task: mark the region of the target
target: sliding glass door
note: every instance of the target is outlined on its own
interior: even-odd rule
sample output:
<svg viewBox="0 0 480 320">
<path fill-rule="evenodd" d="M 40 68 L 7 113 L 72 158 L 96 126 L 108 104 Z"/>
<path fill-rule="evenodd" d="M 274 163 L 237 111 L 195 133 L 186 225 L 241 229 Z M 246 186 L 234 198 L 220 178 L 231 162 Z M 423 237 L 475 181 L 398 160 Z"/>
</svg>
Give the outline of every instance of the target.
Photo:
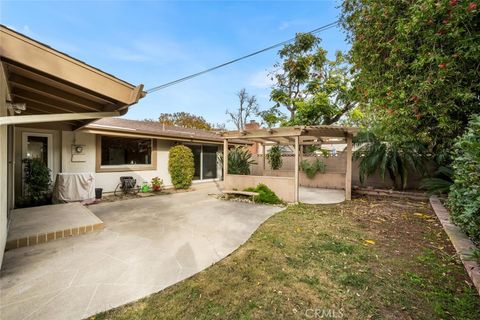
<svg viewBox="0 0 480 320">
<path fill-rule="evenodd" d="M 195 166 L 194 180 L 202 180 L 213 179 L 217 178 L 217 155 L 218 147 L 210 145 L 186 145 L 192 150 L 194 157 L 194 168 Z"/>
</svg>

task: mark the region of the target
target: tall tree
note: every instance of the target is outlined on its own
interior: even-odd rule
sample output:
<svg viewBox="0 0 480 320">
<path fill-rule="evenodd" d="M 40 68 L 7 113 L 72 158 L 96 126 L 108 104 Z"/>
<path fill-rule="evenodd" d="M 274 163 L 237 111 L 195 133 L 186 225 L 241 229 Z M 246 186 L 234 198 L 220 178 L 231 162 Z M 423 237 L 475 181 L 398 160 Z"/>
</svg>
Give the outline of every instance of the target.
<svg viewBox="0 0 480 320">
<path fill-rule="evenodd" d="M 294 42 L 284 46 L 278 53 L 281 60 L 273 66 L 277 69 L 272 73 L 272 78 L 275 82 L 271 92 L 271 99 L 276 103 L 274 108 L 284 107 L 290 112 L 289 124 L 331 124 L 339 121 L 341 117 L 355 107 L 349 66 L 345 57 L 341 52 L 337 52 L 335 60 L 330 61 L 327 57 L 327 51 L 320 46 L 321 39 L 311 34 L 298 33 Z"/>
<path fill-rule="evenodd" d="M 239 101 L 239 105 L 235 111 L 231 111 L 227 110 L 226 114 L 230 116 L 232 122 L 234 123 L 238 130 L 245 130 L 245 125 L 249 119 L 253 116 L 257 115 L 259 111 L 257 100 L 255 95 L 249 95 L 243 87 L 237 94 Z"/>
<path fill-rule="evenodd" d="M 187 112 L 177 112 L 175 113 L 161 113 L 158 119 L 158 121 L 166 125 L 179 126 L 179 127 L 201 129 L 208 130 L 212 130 L 213 126 L 205 120 L 202 116 L 198 116 Z"/>
<path fill-rule="evenodd" d="M 390 140 L 399 140 L 412 139 L 428 143 L 437 153 L 451 148 L 453 139 L 463 132 L 471 115 L 480 113 L 480 19 L 477 5 L 478 1 L 390 0 L 345 0 L 343 4 L 342 23 L 347 32 L 352 45 L 351 60 L 355 70 L 357 91 L 365 116 L 371 119 L 377 130 Z"/>
</svg>

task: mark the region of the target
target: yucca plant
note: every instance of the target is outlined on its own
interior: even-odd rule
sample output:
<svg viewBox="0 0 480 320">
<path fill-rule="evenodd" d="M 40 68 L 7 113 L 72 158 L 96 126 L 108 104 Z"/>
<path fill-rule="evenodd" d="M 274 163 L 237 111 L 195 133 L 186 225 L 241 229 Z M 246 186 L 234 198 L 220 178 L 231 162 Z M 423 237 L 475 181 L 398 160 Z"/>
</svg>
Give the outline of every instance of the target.
<svg viewBox="0 0 480 320">
<path fill-rule="evenodd" d="M 413 141 L 403 141 L 399 142 L 395 141 L 383 141 L 377 138 L 376 135 L 368 131 L 363 131 L 358 134 L 355 139 L 355 144 L 358 148 L 354 153 L 354 159 L 360 159 L 359 172 L 360 181 L 362 185 L 367 177 L 379 172 L 383 180 L 387 173 L 396 188 L 406 189 L 407 185 L 409 171 L 420 171 L 423 167 L 426 148 L 423 144 Z"/>
<path fill-rule="evenodd" d="M 250 166 L 258 163 L 252 158 L 252 154 L 247 148 L 240 146 L 236 146 L 228 151 L 228 174 L 249 175 L 250 173 Z M 218 160 L 223 165 L 223 154 L 219 154 Z"/>
</svg>

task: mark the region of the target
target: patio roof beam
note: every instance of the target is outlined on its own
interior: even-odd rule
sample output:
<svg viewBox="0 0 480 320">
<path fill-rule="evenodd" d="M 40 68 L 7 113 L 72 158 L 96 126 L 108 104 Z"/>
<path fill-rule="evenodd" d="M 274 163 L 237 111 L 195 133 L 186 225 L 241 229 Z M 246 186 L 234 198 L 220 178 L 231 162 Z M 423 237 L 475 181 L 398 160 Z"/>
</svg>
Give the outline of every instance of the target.
<svg viewBox="0 0 480 320">
<path fill-rule="evenodd" d="M 121 116 L 120 112 L 98 112 L 76 113 L 49 114 L 35 115 L 6 116 L 0 117 L 0 125 L 24 124 L 31 123 L 53 122 L 57 122 L 73 120 L 97 119 L 106 117 L 110 117 Z"/>
<path fill-rule="evenodd" d="M 287 128 L 267 129 L 248 130 L 240 131 L 232 131 L 219 133 L 222 137 L 230 139 L 242 139 L 263 138 L 267 139 L 277 137 L 291 137 L 300 136 L 302 133 L 302 127 L 285 127 Z"/>
</svg>

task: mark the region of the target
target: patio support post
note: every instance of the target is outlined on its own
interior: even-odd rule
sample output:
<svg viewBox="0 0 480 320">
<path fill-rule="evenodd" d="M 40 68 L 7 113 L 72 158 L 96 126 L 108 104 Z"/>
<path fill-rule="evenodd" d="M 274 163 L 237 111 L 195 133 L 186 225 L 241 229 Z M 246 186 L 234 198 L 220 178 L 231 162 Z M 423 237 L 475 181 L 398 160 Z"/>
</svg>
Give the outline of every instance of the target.
<svg viewBox="0 0 480 320">
<path fill-rule="evenodd" d="M 223 154 L 223 177 L 225 183 L 226 179 L 228 172 L 228 139 L 224 139 Z"/>
<path fill-rule="evenodd" d="M 352 168 L 352 135 L 348 133 L 346 135 L 347 148 L 346 146 L 346 163 L 345 184 L 345 199 L 347 200 L 351 200 L 351 190 Z"/>
<path fill-rule="evenodd" d="M 294 177 L 294 202 L 297 203 L 299 202 L 299 136 L 295 136 L 295 161 L 294 165 L 295 167 L 294 172 L 295 176 Z"/>
<path fill-rule="evenodd" d="M 260 144 L 262 145 L 262 176 L 265 176 L 266 166 L 266 147 L 264 143 Z"/>
</svg>

